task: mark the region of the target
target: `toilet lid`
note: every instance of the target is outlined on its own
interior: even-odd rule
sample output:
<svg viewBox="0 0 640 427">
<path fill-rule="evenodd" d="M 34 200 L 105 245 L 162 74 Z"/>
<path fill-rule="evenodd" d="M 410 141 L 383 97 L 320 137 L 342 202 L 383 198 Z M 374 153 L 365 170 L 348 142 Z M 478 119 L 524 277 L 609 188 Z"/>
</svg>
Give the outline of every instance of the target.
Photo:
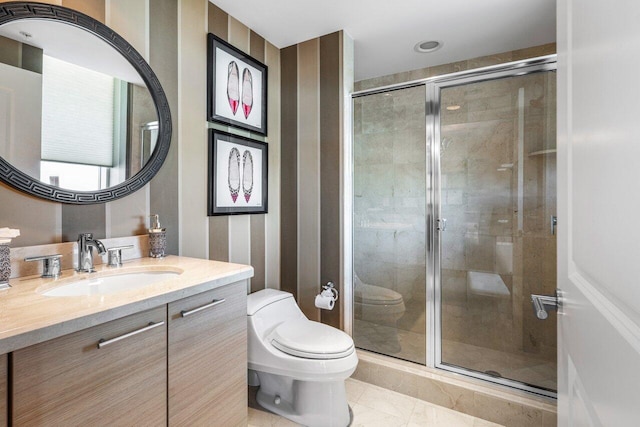
<svg viewBox="0 0 640 427">
<path fill-rule="evenodd" d="M 356 281 L 356 285 L 354 291 L 354 301 L 362 304 L 381 305 L 391 305 L 403 303 L 403 298 L 401 294 L 393 290 L 385 288 Z"/>
<path fill-rule="evenodd" d="M 354 346 L 352 338 L 347 334 L 342 331 L 327 325 L 305 319 L 297 319 L 284 322 L 273 331 L 271 344 L 276 348 L 288 354 L 299 357 L 313 359 L 335 359 L 345 357 L 354 352 Z"/>
</svg>

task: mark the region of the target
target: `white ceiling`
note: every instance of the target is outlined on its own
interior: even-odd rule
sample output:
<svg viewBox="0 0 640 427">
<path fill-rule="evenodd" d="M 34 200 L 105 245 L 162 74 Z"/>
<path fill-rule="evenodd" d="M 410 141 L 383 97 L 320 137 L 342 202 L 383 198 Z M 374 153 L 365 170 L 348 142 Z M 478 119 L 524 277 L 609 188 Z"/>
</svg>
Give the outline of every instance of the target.
<svg viewBox="0 0 640 427">
<path fill-rule="evenodd" d="M 556 0 L 240 0 L 211 0 L 216 5 L 280 48 L 343 29 L 355 40 L 355 81 L 369 78 L 539 45 L 555 41 L 555 14 Z M 416 43 L 425 40 L 437 40 L 443 42 L 443 47 L 434 53 L 417 53 L 412 49 Z"/>
</svg>

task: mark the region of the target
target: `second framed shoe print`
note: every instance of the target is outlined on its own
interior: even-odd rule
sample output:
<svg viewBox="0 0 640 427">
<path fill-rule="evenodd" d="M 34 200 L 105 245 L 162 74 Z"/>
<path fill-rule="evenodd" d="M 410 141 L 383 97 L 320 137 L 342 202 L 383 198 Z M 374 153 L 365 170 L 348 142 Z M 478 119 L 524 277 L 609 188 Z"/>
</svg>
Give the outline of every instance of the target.
<svg viewBox="0 0 640 427">
<path fill-rule="evenodd" d="M 210 128 L 209 133 L 208 186 L 208 216 L 222 215 L 267 213 L 267 171 L 268 147 L 266 143 L 216 130 Z"/>
<path fill-rule="evenodd" d="M 221 123 L 252 131 L 266 136 L 267 132 L 267 66 L 209 32 L 208 37 L 207 80 L 207 111 L 208 121 Z"/>
</svg>

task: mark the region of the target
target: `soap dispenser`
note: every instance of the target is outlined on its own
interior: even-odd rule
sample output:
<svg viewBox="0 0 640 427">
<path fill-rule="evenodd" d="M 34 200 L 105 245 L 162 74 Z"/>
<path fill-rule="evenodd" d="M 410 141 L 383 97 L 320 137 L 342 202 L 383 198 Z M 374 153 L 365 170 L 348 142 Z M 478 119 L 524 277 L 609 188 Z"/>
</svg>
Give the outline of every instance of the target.
<svg viewBox="0 0 640 427">
<path fill-rule="evenodd" d="M 150 215 L 151 219 L 151 226 L 148 230 L 149 238 L 149 243 L 150 249 L 149 256 L 155 258 L 161 258 L 165 256 L 166 244 L 166 228 L 161 228 L 160 222 L 158 214 Z"/>
</svg>

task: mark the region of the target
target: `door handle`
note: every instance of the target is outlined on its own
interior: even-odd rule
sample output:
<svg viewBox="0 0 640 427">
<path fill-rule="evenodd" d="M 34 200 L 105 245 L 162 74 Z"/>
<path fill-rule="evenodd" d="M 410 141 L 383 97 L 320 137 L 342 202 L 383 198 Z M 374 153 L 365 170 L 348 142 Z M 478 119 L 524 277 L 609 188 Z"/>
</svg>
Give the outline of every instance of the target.
<svg viewBox="0 0 640 427">
<path fill-rule="evenodd" d="M 531 294 L 531 300 L 535 315 L 539 319 L 544 320 L 548 318 L 548 314 L 547 309 L 551 309 L 559 311 L 561 307 L 561 292 L 558 288 L 554 295 L 543 295 Z"/>
<path fill-rule="evenodd" d="M 447 220 L 446 218 L 438 218 L 437 221 L 437 230 L 440 231 L 444 232 L 446 230 Z"/>
<path fill-rule="evenodd" d="M 554 235 L 555 235 L 557 226 L 557 216 L 553 215 L 551 215 L 551 221 L 550 219 L 551 229 L 551 234 Z"/>
</svg>

